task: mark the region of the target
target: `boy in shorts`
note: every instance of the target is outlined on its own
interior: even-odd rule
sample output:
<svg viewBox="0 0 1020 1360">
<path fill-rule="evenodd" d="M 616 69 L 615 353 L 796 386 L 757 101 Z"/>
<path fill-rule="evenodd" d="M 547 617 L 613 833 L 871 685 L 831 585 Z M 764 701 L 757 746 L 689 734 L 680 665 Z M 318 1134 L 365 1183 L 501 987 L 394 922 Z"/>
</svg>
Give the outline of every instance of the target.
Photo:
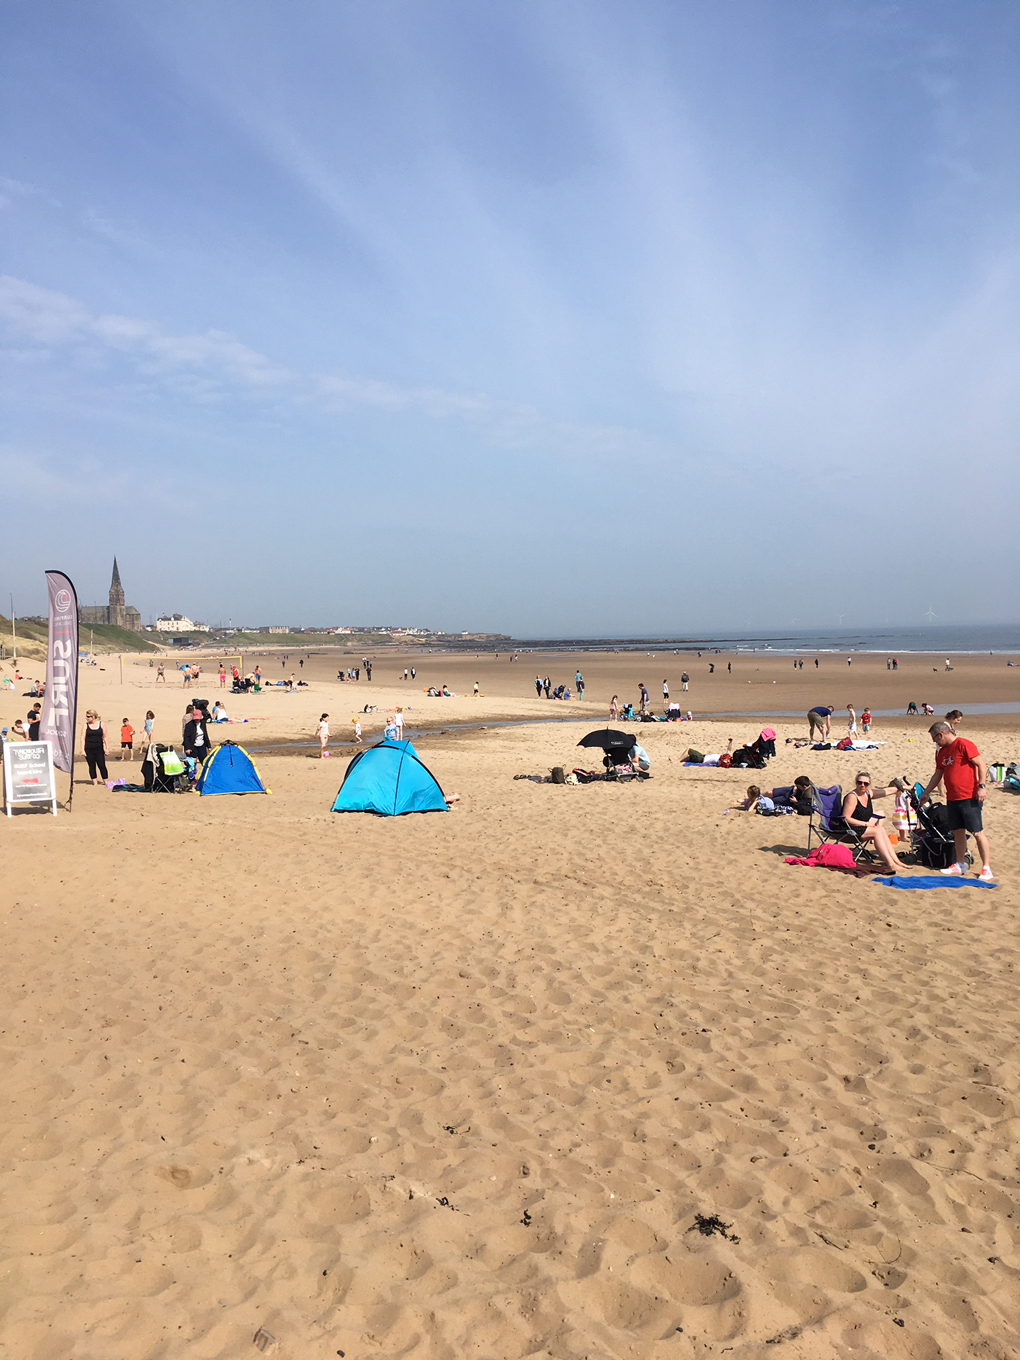
<svg viewBox="0 0 1020 1360">
<path fill-rule="evenodd" d="M 122 721 L 121 734 L 121 761 L 126 760 L 133 761 L 133 738 L 134 732 L 128 718 L 125 717 Z"/>
</svg>

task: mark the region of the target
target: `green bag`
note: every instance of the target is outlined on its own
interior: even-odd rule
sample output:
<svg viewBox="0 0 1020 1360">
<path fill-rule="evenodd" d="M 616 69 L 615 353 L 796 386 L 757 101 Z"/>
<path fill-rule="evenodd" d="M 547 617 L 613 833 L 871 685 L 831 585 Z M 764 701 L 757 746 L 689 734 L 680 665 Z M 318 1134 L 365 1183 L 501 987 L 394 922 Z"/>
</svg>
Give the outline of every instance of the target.
<svg viewBox="0 0 1020 1360">
<path fill-rule="evenodd" d="M 168 775 L 178 775 L 184 772 L 185 767 L 181 759 L 177 754 L 174 748 L 170 747 L 167 751 L 163 752 L 160 757 L 164 773 Z"/>
</svg>

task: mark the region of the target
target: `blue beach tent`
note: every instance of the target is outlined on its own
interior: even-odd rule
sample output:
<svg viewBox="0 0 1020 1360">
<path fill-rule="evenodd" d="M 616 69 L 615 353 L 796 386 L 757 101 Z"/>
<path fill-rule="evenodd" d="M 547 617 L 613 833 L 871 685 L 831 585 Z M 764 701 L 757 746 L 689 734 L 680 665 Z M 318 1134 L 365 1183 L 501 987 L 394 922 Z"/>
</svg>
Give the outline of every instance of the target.
<svg viewBox="0 0 1020 1360">
<path fill-rule="evenodd" d="M 196 785 L 196 791 L 203 795 L 226 794 L 269 793 L 264 784 L 250 756 L 242 747 L 231 742 L 225 742 L 213 748 L 203 764 Z"/>
<path fill-rule="evenodd" d="M 436 779 L 421 761 L 410 741 L 385 740 L 353 756 L 332 809 L 336 812 L 372 812 L 387 816 L 415 812 L 446 811 L 447 807 L 443 793 Z"/>
</svg>

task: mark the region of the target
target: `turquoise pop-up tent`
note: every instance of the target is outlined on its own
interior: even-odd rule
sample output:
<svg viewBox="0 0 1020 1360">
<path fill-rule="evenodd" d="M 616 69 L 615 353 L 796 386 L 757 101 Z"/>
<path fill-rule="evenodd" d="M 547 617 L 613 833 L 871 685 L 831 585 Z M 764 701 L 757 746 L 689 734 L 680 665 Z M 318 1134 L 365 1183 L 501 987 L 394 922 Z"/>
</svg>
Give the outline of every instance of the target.
<svg viewBox="0 0 1020 1360">
<path fill-rule="evenodd" d="M 231 742 L 225 742 L 212 749 L 203 764 L 196 785 L 196 791 L 203 795 L 226 794 L 269 793 L 264 784 L 250 756 L 242 747 Z"/>
<path fill-rule="evenodd" d="M 372 812 L 387 816 L 413 812 L 446 811 L 447 807 L 443 793 L 437 781 L 420 759 L 410 741 L 384 741 L 357 754 L 351 761 L 332 809 L 336 812 Z"/>
</svg>

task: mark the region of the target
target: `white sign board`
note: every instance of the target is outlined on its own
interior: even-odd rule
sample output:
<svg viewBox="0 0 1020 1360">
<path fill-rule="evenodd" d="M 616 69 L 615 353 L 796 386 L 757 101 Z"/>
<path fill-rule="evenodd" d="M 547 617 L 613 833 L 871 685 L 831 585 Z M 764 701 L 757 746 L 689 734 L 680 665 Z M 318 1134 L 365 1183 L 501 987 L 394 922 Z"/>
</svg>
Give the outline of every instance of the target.
<svg viewBox="0 0 1020 1360">
<path fill-rule="evenodd" d="M 9 818 L 15 805 L 50 802 L 53 815 L 57 814 L 52 743 L 47 741 L 27 742 L 7 742 L 3 744 L 4 787 L 6 813 Z"/>
</svg>

